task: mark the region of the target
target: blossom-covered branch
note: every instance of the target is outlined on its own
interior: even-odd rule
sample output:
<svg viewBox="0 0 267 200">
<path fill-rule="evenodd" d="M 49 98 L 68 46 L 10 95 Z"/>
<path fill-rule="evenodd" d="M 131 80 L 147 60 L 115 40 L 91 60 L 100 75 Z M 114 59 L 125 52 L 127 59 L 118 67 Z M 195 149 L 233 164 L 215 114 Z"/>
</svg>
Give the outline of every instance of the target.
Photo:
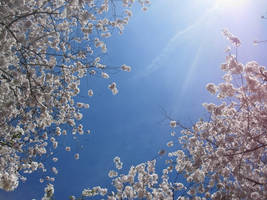
<svg viewBox="0 0 267 200">
<path fill-rule="evenodd" d="M 252 199 L 259 200 L 266 199 L 267 195 L 267 82 L 267 72 L 266 67 L 262 66 L 255 61 L 244 64 L 238 61 L 236 56 L 230 53 L 226 58 L 226 62 L 221 65 L 221 68 L 225 73 L 223 77 L 223 82 L 217 85 L 213 83 L 208 83 L 206 87 L 209 92 L 213 95 L 217 95 L 220 104 L 208 103 L 202 103 L 210 114 L 210 118 L 206 121 L 201 119 L 194 124 L 191 128 L 187 128 L 177 121 L 168 117 L 172 131 L 171 135 L 176 139 L 167 143 L 167 146 L 174 148 L 175 143 L 178 148 L 173 151 L 168 153 L 168 158 L 166 158 L 166 166 L 160 174 L 156 168 L 156 159 L 142 163 L 136 166 L 132 166 L 127 174 L 120 174 L 115 170 L 110 171 L 109 176 L 113 179 L 112 184 L 115 188 L 115 190 L 108 191 L 102 188 L 106 193 L 94 192 L 95 188 L 85 190 L 92 192 L 87 193 L 83 193 L 83 197 L 91 197 L 95 195 L 107 195 L 107 199 L 113 200 L 118 199 L 177 199 L 181 200 L 190 199 L 210 199 L 214 200 L 231 199 Z M 231 42 L 234 48 L 237 48 L 241 43 L 239 39 L 228 31 L 223 31 L 224 36 Z M 175 129 L 182 129 L 181 135 L 175 134 Z M 165 151 L 161 150 L 158 155 L 163 156 Z M 116 158 L 115 162 L 119 162 Z"/>
<path fill-rule="evenodd" d="M 45 163 L 39 162 L 43 156 L 50 154 L 58 147 L 57 137 L 64 135 L 68 132 L 84 134 L 83 125 L 78 123 L 82 118 L 81 110 L 89 108 L 89 103 L 75 102 L 74 99 L 80 92 L 79 86 L 83 77 L 99 76 L 108 79 L 109 76 L 107 72 L 108 66 L 101 62 L 101 57 L 107 50 L 105 42 L 115 28 L 121 33 L 132 15 L 130 8 L 134 2 L 133 0 L 122 0 L 118 1 L 110 0 L 26 0 L 1 0 L 0 5 L 0 159 L 0 188 L 10 192 L 18 187 L 19 180 L 26 180 L 22 172 L 27 174 L 40 169 L 46 172 Z M 114 81 L 107 86 L 116 95 L 118 90 Z M 130 67 L 124 64 L 120 68 L 124 71 L 131 71 Z M 88 88 L 88 96 L 94 95 L 92 89 Z M 145 8 L 149 1 L 140 1 Z M 116 15 L 115 10 L 121 11 L 120 15 Z M 74 158 L 78 159 L 80 155 L 76 154 Z M 53 168 L 53 172 L 57 172 L 57 168 Z M 48 182 L 55 178 L 47 178 Z M 53 161 L 58 159 L 53 157 Z"/>
</svg>

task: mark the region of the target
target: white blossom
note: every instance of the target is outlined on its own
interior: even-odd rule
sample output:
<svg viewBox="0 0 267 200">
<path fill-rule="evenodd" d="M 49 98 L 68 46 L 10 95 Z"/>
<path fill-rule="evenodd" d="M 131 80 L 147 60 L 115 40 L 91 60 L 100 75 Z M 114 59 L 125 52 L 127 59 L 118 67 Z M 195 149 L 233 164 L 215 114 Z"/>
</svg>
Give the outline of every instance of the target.
<svg viewBox="0 0 267 200">
<path fill-rule="evenodd" d="M 130 72 L 131 71 L 131 67 L 124 64 L 124 65 L 121 66 L 121 69 L 124 71 Z"/>
<path fill-rule="evenodd" d="M 79 153 L 76 153 L 74 156 L 74 157 L 77 161 L 79 158 Z"/>
<path fill-rule="evenodd" d="M 88 91 L 88 96 L 91 96 L 89 97 L 93 96 L 93 91 L 94 90 L 90 89 Z"/>
<path fill-rule="evenodd" d="M 216 94 L 217 90 L 217 88 L 215 84 L 211 83 L 210 83 L 206 85 L 206 89 L 212 94 Z"/>
<path fill-rule="evenodd" d="M 66 152 L 67 151 L 71 151 L 71 149 L 68 145 L 67 147 L 65 147 Z"/>
<path fill-rule="evenodd" d="M 109 77 L 109 75 L 107 73 L 103 72 L 102 71 L 101 75 L 103 78 L 108 79 Z"/>
<path fill-rule="evenodd" d="M 173 128 L 175 128 L 177 124 L 177 122 L 173 120 L 171 121 L 170 122 L 170 126 Z"/>
</svg>

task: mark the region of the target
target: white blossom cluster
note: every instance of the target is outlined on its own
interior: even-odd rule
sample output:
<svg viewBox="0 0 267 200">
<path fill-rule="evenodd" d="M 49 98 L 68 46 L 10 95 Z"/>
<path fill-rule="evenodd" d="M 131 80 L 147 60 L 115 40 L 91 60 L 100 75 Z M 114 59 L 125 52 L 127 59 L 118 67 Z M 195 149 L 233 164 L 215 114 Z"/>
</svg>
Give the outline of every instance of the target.
<svg viewBox="0 0 267 200">
<path fill-rule="evenodd" d="M 207 199 L 265 199 L 267 195 L 267 136 L 266 132 L 267 130 L 267 72 L 266 67 L 259 65 L 256 61 L 249 62 L 245 65 L 237 61 L 236 56 L 230 54 L 226 59 L 226 63 L 222 64 L 221 69 L 225 71 L 224 82 L 217 85 L 210 83 L 206 86 L 207 90 L 212 94 L 217 96 L 221 104 L 205 103 L 203 105 L 210 114 L 210 121 L 198 120 L 191 129 L 186 129 L 182 131 L 182 136 L 177 137 L 186 150 L 186 154 L 179 151 L 168 155 L 177 158 L 171 162 L 178 174 L 183 173 L 188 183 L 192 183 L 191 189 L 188 190 L 187 197 L 199 197 L 203 195 Z M 240 42 L 238 38 L 234 36 L 229 32 L 225 30 L 224 35 L 232 42 L 234 46 L 239 46 Z M 171 121 L 170 126 L 175 129 Z"/>
<path fill-rule="evenodd" d="M 113 29 L 118 29 L 120 34 L 132 15 L 130 8 L 135 0 L 122 0 L 118 1 L 106 0 L 71 0 L 67 1 L 59 0 L 18 0 L 1 0 L 0 5 L 0 156 L 0 188 L 10 192 L 18 187 L 19 180 L 26 180 L 22 173 L 29 174 L 39 169 L 46 172 L 45 165 L 37 160 L 42 156 L 50 154 L 59 146 L 58 137 L 66 135 L 69 128 L 74 135 L 77 131 L 81 136 L 84 132 L 83 126 L 76 123 L 83 118 L 81 111 L 90 107 L 87 103 L 77 103 L 73 100 L 80 92 L 79 86 L 81 78 L 91 76 L 101 76 L 108 80 L 109 76 L 106 71 L 107 66 L 100 62 L 100 55 L 107 51 L 106 38 L 110 37 Z M 113 94 L 117 94 L 118 90 L 115 82 L 110 82 L 109 88 Z M 114 12 L 117 6 L 123 13 L 117 16 Z M 122 65 L 121 70 L 130 71 L 130 66 Z M 147 6 L 149 1 L 139 1 L 143 7 Z M 93 97 L 93 90 L 88 90 L 88 95 Z M 54 167 L 52 171 L 56 174 L 58 170 Z M 79 154 L 75 154 L 75 159 L 79 159 Z M 71 147 L 66 147 L 66 151 L 70 151 Z M 52 158 L 55 163 L 58 158 Z"/>
<path fill-rule="evenodd" d="M 140 164 L 136 166 L 132 166 L 127 174 L 122 174 L 118 177 L 114 178 L 113 174 L 118 175 L 117 171 L 110 171 L 109 173 L 111 178 L 113 178 L 112 183 L 116 190 L 107 195 L 107 199 L 111 200 L 122 199 L 172 199 L 172 190 L 168 182 L 168 173 L 165 169 L 161 178 L 162 182 L 159 182 L 159 178 L 157 172 L 156 174 L 155 168 L 156 160 L 152 160 L 145 163 Z M 113 162 L 120 162 L 119 157 L 115 157 Z M 90 190 L 89 190 L 89 195 L 96 194 Z M 84 195 L 84 191 L 88 192 L 88 190 L 84 190 L 82 194 Z M 107 189 L 105 192 L 107 193 Z"/>
<path fill-rule="evenodd" d="M 207 84 L 206 88 L 212 94 L 217 96 L 221 104 L 205 103 L 203 105 L 211 115 L 209 121 L 200 120 L 193 125 L 191 129 L 185 129 L 181 132 L 183 136 L 177 137 L 185 150 L 186 154 L 180 150 L 169 154 L 169 156 L 177 158 L 168 163 L 175 168 L 177 174 L 182 174 L 188 183 L 192 183 L 191 187 L 187 191 L 186 195 L 180 198 L 203 198 L 203 196 L 207 199 L 265 199 L 267 195 L 267 136 L 266 132 L 267 130 L 267 72 L 266 67 L 259 65 L 256 61 L 249 62 L 245 65 L 237 61 L 236 56 L 229 54 L 226 59 L 226 63 L 222 64 L 221 69 L 226 72 L 222 79 L 225 81 L 217 85 L 212 83 Z M 228 31 L 224 31 L 224 35 L 232 42 L 235 47 L 240 46 L 240 41 Z M 171 120 L 170 127 L 175 128 L 174 124 Z"/>
<path fill-rule="evenodd" d="M 225 37 L 234 45 L 235 45 L 235 47 L 241 46 L 240 45 L 241 43 L 238 37 L 234 36 L 231 32 L 228 31 L 230 30 L 224 29 L 223 28 L 222 32 Z"/>
<path fill-rule="evenodd" d="M 98 195 L 105 196 L 107 193 L 107 189 L 99 187 L 99 186 L 95 187 L 91 188 L 93 189 L 84 189 L 82 192 L 82 196 L 86 197 L 90 197 Z"/>
<path fill-rule="evenodd" d="M 123 164 L 118 156 L 116 156 L 113 160 L 114 163 L 117 169 L 122 169 Z"/>
<path fill-rule="evenodd" d="M 168 142 L 167 145 L 173 148 L 174 144 L 178 144 L 178 149 L 169 153 L 165 161 L 167 166 L 159 173 L 155 171 L 156 160 L 148 161 L 131 167 L 128 174 L 120 174 L 112 169 L 109 173 L 109 177 L 112 178 L 112 184 L 116 190 L 109 192 L 107 199 L 113 200 L 122 199 L 170 199 L 187 200 L 191 199 L 204 200 L 206 199 L 217 200 L 229 199 L 236 200 L 244 199 L 249 200 L 261 200 L 266 199 L 267 195 L 267 72 L 266 67 L 260 65 L 254 61 L 246 63 L 245 65 L 238 62 L 235 56 L 230 54 L 226 59 L 226 63 L 222 64 L 222 70 L 226 72 L 223 78 L 223 82 L 217 85 L 212 83 L 207 84 L 206 88 L 211 94 L 216 95 L 221 103 L 217 105 L 212 103 L 204 103 L 203 105 L 210 114 L 209 120 L 200 119 L 190 129 L 183 126 L 177 121 L 171 120 L 169 124 L 173 132 L 176 128 L 182 128 L 181 135 L 173 134 L 178 140 Z M 234 37 L 231 33 L 226 32 L 226 37 L 233 41 L 235 48 L 239 39 Z M 161 150 L 158 156 L 163 156 L 166 150 Z M 121 160 L 115 156 L 114 161 L 118 163 Z M 183 148 L 181 151 L 181 144 Z"/>
<path fill-rule="evenodd" d="M 51 200 L 51 196 L 52 198 L 54 194 L 54 186 L 52 184 L 48 184 L 45 188 L 44 190 L 45 194 L 44 192 L 44 198 L 43 196 L 42 200 Z"/>
</svg>

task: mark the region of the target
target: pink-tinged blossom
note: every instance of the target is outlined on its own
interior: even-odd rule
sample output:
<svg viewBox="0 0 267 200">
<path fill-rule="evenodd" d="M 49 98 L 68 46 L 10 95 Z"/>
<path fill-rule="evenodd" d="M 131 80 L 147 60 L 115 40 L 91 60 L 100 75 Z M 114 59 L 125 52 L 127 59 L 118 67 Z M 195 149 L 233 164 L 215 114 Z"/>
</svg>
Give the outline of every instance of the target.
<svg viewBox="0 0 267 200">
<path fill-rule="evenodd" d="M 217 86 L 216 85 L 212 83 L 208 83 L 206 86 L 206 89 L 212 94 L 216 94 L 217 90 Z"/>
<path fill-rule="evenodd" d="M 223 29 L 222 32 L 225 37 L 234 45 L 237 47 L 241 45 L 241 43 L 238 37 L 235 36 L 226 29 Z"/>
</svg>

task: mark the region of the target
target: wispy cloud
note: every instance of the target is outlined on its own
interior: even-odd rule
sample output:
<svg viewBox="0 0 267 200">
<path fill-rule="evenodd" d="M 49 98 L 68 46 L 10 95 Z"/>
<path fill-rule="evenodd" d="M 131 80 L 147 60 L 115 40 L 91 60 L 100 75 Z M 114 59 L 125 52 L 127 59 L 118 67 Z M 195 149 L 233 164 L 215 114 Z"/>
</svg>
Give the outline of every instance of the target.
<svg viewBox="0 0 267 200">
<path fill-rule="evenodd" d="M 190 36 L 190 33 L 196 32 L 196 29 L 199 27 L 203 26 L 211 15 L 211 14 L 216 8 L 215 6 L 207 11 L 194 23 L 190 25 L 184 29 L 179 31 L 169 40 L 167 44 L 160 53 L 159 55 L 155 57 L 152 61 L 145 69 L 142 74 L 140 74 L 141 77 L 146 76 L 155 71 L 161 67 L 163 63 L 176 48 L 180 42 L 184 41 L 184 40 L 186 36 Z"/>
</svg>

